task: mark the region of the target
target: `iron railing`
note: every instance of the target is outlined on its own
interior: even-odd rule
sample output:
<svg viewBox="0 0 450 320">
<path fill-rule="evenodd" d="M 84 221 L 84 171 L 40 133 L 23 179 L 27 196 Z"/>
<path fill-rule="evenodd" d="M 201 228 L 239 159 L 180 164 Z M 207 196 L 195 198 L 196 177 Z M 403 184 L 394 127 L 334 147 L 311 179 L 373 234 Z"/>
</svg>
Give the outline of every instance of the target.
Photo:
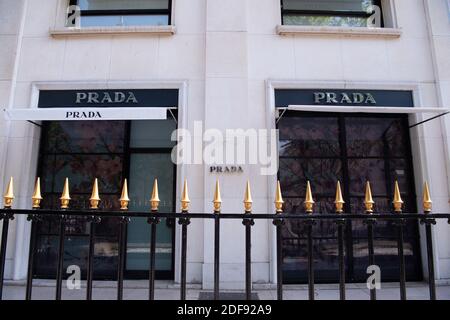
<svg viewBox="0 0 450 320">
<path fill-rule="evenodd" d="M 256 221 L 272 221 L 276 232 L 277 299 L 283 300 L 282 249 L 282 240 L 281 233 L 283 224 L 288 220 L 297 220 L 306 226 L 308 267 L 308 283 L 309 299 L 314 301 L 314 265 L 312 229 L 318 221 L 333 221 L 337 227 L 337 234 L 339 265 L 339 292 L 341 301 L 346 299 L 345 261 L 344 245 L 346 221 L 362 220 L 367 227 L 368 235 L 368 265 L 375 265 L 374 240 L 374 231 L 377 221 L 393 221 L 397 229 L 398 263 L 401 300 L 407 300 L 405 262 L 403 247 L 403 229 L 407 221 L 415 221 L 425 225 L 429 291 L 431 300 L 436 300 L 436 289 L 434 271 L 432 229 L 438 219 L 447 219 L 450 224 L 450 214 L 431 214 L 431 200 L 427 184 L 424 189 L 423 214 L 401 212 L 402 202 L 397 183 L 395 185 L 395 192 L 392 213 L 373 213 L 373 202 L 369 182 L 366 187 L 365 202 L 366 214 L 343 214 L 343 202 L 339 182 L 336 194 L 336 214 L 313 215 L 313 200 L 309 183 L 308 182 L 305 203 L 306 215 L 282 213 L 283 201 L 281 195 L 281 189 L 278 182 L 275 204 L 276 214 L 251 214 L 252 202 L 249 182 L 247 185 L 244 202 L 244 213 L 228 214 L 221 214 L 221 201 L 219 185 L 217 182 L 214 200 L 214 213 L 192 213 L 188 212 L 190 202 L 185 181 L 181 202 L 181 213 L 158 213 L 159 199 L 157 181 L 155 182 L 150 203 L 152 212 L 127 212 L 129 201 L 126 180 L 120 200 L 121 212 L 98 210 L 99 198 L 97 181 L 95 181 L 92 195 L 90 200 L 91 210 L 86 211 L 69 209 L 70 198 L 68 182 L 66 178 L 60 210 L 40 209 L 41 193 L 38 179 L 33 197 L 33 210 L 12 208 L 14 196 L 11 178 L 4 199 L 4 209 L 0 209 L 0 218 L 3 222 L 0 252 L 0 301 L 3 296 L 4 274 L 9 223 L 16 216 L 25 214 L 31 225 L 31 232 L 25 300 L 32 300 L 34 256 L 38 222 L 56 218 L 59 220 L 58 248 L 55 299 L 59 301 L 62 297 L 62 282 L 64 255 L 65 223 L 71 218 L 83 219 L 90 224 L 88 260 L 87 267 L 87 280 L 86 300 L 92 300 L 92 293 L 95 226 L 104 218 L 114 217 L 120 220 L 119 237 L 119 262 L 117 270 L 117 299 L 122 301 L 126 246 L 126 227 L 131 218 L 145 217 L 150 225 L 151 234 L 150 243 L 149 286 L 148 299 L 155 300 L 155 265 L 156 227 L 162 218 L 176 219 L 181 226 L 181 266 L 180 300 L 186 300 L 186 274 L 188 229 L 191 219 L 203 219 L 214 220 L 214 300 L 219 299 L 220 269 L 220 225 L 222 220 L 241 220 L 245 230 L 245 295 L 247 300 L 251 300 L 252 289 L 251 274 L 251 230 Z M 370 290 L 370 300 L 376 300 L 376 288 Z"/>
</svg>

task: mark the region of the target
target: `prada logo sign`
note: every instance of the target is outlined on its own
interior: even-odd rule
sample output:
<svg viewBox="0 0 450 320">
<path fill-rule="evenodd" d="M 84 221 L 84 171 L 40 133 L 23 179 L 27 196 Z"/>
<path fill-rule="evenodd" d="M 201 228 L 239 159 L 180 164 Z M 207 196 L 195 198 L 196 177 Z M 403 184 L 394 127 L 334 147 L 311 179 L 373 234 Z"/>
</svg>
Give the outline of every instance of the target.
<svg viewBox="0 0 450 320">
<path fill-rule="evenodd" d="M 314 88 L 310 89 L 275 89 L 275 101 L 276 107 L 286 107 L 290 105 L 316 105 L 339 106 L 352 106 L 356 107 L 360 106 L 373 107 L 394 106 L 399 107 L 406 107 L 413 108 L 414 104 L 412 92 L 407 90 L 383 90 L 361 89 Z"/>
<path fill-rule="evenodd" d="M 210 173 L 243 173 L 244 171 L 242 167 L 240 166 L 210 166 Z"/>
<path fill-rule="evenodd" d="M 352 105 L 352 104 L 356 105 L 365 104 L 372 105 L 376 105 L 377 101 L 371 93 L 355 92 L 351 93 L 341 92 L 314 92 L 314 103 L 317 104 Z"/>
<path fill-rule="evenodd" d="M 136 97 L 134 93 L 130 91 L 125 92 L 121 91 L 110 92 L 106 91 L 102 92 L 94 92 L 88 91 L 90 92 L 76 92 L 76 99 L 75 104 L 85 104 L 83 103 L 91 104 L 138 104 L 139 102 Z"/>
<path fill-rule="evenodd" d="M 65 115 L 65 118 L 68 119 L 100 119 L 102 118 L 102 114 L 98 111 L 87 111 L 89 112 L 81 111 L 83 112 L 75 111 L 67 111 Z"/>
<path fill-rule="evenodd" d="M 119 107 L 134 108 L 146 108 L 163 107 L 170 108 L 178 106 L 178 89 L 125 89 L 119 88 L 115 89 L 87 89 L 65 90 L 40 90 L 38 108 L 115 108 Z M 70 116 L 77 116 L 75 114 Z M 81 113 L 79 116 L 83 116 Z"/>
</svg>

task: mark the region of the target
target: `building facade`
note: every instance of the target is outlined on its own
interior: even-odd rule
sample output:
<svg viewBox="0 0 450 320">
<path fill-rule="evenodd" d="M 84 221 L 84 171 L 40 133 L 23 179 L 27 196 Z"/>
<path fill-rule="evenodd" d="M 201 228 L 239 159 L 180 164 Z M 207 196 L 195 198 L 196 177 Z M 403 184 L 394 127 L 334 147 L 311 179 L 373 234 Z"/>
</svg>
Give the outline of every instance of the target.
<svg viewBox="0 0 450 320">
<path fill-rule="evenodd" d="M 70 177 L 74 208 L 86 208 L 93 178 L 99 177 L 103 208 L 117 209 L 123 181 L 128 178 L 132 210 L 148 210 L 153 178 L 159 178 L 162 211 L 179 211 L 183 180 L 189 181 L 190 212 L 211 212 L 215 181 L 220 179 L 224 213 L 242 213 L 245 181 L 252 183 L 253 214 L 274 212 L 276 180 L 281 180 L 286 212 L 302 214 L 306 180 L 311 181 L 317 214 L 332 212 L 336 180 L 342 182 L 347 212 L 362 213 L 365 180 L 371 180 L 377 211 L 390 212 L 394 182 L 398 180 L 407 211 L 420 212 L 423 181 L 429 181 L 435 212 L 449 212 L 450 119 L 447 115 L 413 126 L 450 109 L 450 8 L 447 0 L 315 1 L 291 0 L 142 0 L 136 1 L 0 0 L 0 193 L 12 175 L 15 179 L 16 207 L 30 208 L 35 177 L 41 176 L 45 207 L 56 207 L 65 177 Z M 279 171 L 266 173 L 267 163 L 207 163 L 197 156 L 208 142 L 207 131 L 224 134 L 231 129 L 279 130 L 273 160 L 278 160 Z M 213 287 L 213 221 L 192 221 L 188 246 L 187 281 Z M 244 232 L 240 221 L 223 221 L 221 235 L 221 283 L 223 288 L 244 288 Z M 271 222 L 258 221 L 253 228 L 253 282 L 263 284 L 276 282 L 274 232 Z M 179 281 L 180 227 L 168 219 L 158 227 L 157 278 Z M 287 283 L 303 283 L 307 277 L 301 225 L 291 223 L 283 231 L 283 271 Z M 9 236 L 6 272 L 7 279 L 23 280 L 26 276 L 30 228 L 25 216 L 14 219 Z M 126 278 L 146 278 L 148 266 L 148 224 L 136 218 L 128 227 Z M 331 224 L 315 226 L 316 277 L 319 282 L 337 282 L 336 234 Z M 113 219 L 103 222 L 96 240 L 96 279 L 112 279 L 117 261 L 117 223 Z M 39 227 L 35 276 L 43 278 L 54 278 L 57 228 L 51 222 Z M 367 241 L 361 226 L 353 225 L 346 238 L 348 280 L 364 282 Z M 408 225 L 405 238 L 408 280 L 421 280 L 426 272 L 423 231 L 420 225 Z M 378 258 L 385 282 L 397 280 L 392 225 L 377 227 Z M 75 220 L 67 226 L 65 263 L 85 267 L 87 226 Z M 436 277 L 441 280 L 450 279 L 449 231 L 447 224 L 434 228 Z M 176 129 L 187 129 L 192 139 L 192 161 L 173 164 L 171 132 Z"/>
</svg>

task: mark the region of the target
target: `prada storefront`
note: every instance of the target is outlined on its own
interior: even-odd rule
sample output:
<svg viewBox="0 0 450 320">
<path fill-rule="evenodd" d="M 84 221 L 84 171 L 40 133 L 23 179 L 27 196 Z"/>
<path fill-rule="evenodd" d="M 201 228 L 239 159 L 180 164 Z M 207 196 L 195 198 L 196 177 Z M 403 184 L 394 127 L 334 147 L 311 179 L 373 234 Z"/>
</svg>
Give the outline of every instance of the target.
<svg viewBox="0 0 450 320">
<path fill-rule="evenodd" d="M 389 113 L 345 112 L 345 108 L 350 109 L 356 105 L 361 108 L 382 107 L 413 108 L 412 91 L 295 90 L 275 90 L 275 102 L 280 116 L 278 120 L 280 169 L 279 174 L 287 212 L 304 213 L 303 199 L 307 179 L 314 187 L 317 214 L 334 213 L 336 180 L 342 181 L 346 213 L 364 213 L 364 186 L 367 180 L 371 182 L 377 212 L 391 212 L 391 207 L 394 181 L 398 181 L 405 205 L 404 212 L 416 212 L 416 203 L 408 120 L 408 113 Z M 307 242 L 303 225 L 293 220 L 287 220 L 283 232 L 284 257 L 284 278 L 291 283 L 307 282 Z M 317 260 L 315 267 L 316 282 L 338 282 L 338 251 L 336 237 L 336 223 L 321 221 L 314 226 L 314 256 Z M 351 282 L 365 282 L 367 261 L 367 227 L 359 221 L 347 221 L 354 226 L 348 226 L 346 238 L 347 279 Z M 383 271 L 382 281 L 398 280 L 396 229 L 390 222 L 379 222 L 376 227 L 375 242 L 377 261 Z M 422 274 L 419 243 L 418 223 L 409 223 L 405 228 L 405 252 L 408 281 L 420 280 Z M 327 111 L 327 106 L 336 109 L 340 113 Z M 311 109 L 324 112 L 310 112 Z"/>
<path fill-rule="evenodd" d="M 119 210 L 119 200 L 124 179 L 128 180 L 130 201 L 129 210 L 147 211 L 151 184 L 148 182 L 158 178 L 161 197 L 160 212 L 173 212 L 175 204 L 174 196 L 176 169 L 171 159 L 172 148 L 176 142 L 171 140 L 171 134 L 177 127 L 178 89 L 129 90 L 58 90 L 40 91 L 38 109 L 33 111 L 47 119 L 65 119 L 69 120 L 43 121 L 39 156 L 38 175 L 42 180 L 44 207 L 57 209 L 65 177 L 70 178 L 71 208 L 88 210 L 93 177 L 97 177 L 102 196 L 101 207 L 105 209 Z M 118 260 L 118 218 L 104 218 L 96 228 L 94 268 L 96 279 L 115 279 Z M 129 223 L 127 233 L 126 278 L 146 277 L 148 273 L 150 236 L 146 218 L 135 218 Z M 35 276 L 45 278 L 53 278 L 56 272 L 59 224 L 55 221 L 39 223 L 36 251 Z M 79 265 L 85 273 L 88 254 L 89 238 L 89 223 L 80 219 L 72 219 L 67 223 L 65 245 L 65 268 L 70 265 Z M 161 279 L 174 279 L 174 221 L 166 220 L 158 224 L 156 260 L 157 277 Z M 48 117 L 44 112 L 52 112 Z"/>
</svg>

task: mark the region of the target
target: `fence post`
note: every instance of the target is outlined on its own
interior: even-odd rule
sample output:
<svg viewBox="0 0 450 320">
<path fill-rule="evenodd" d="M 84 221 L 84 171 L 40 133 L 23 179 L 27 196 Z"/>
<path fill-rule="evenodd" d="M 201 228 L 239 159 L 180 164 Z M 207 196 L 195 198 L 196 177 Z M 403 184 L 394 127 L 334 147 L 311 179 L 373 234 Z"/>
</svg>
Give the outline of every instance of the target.
<svg viewBox="0 0 450 320">
<path fill-rule="evenodd" d="M 344 230 L 346 222 L 345 219 L 337 219 L 336 222 L 338 230 L 338 244 L 339 266 L 339 282 L 340 300 L 346 300 L 346 291 L 345 287 L 346 275 L 345 265 L 344 242 Z M 344 202 L 341 189 L 339 180 L 337 183 L 335 205 L 336 213 L 341 215 L 344 211 L 344 206 L 345 202 Z"/>
<path fill-rule="evenodd" d="M 86 300 L 92 300 L 93 269 L 94 265 L 95 251 L 95 225 L 100 222 L 100 217 L 92 215 L 87 218 L 90 227 L 89 240 L 88 267 L 87 265 L 87 279 Z M 99 207 L 99 203 L 101 200 L 99 196 L 98 183 L 97 177 L 94 182 L 92 193 L 90 199 L 90 210 L 97 211 Z"/>
<path fill-rule="evenodd" d="M 32 296 L 33 276 L 34 259 L 35 251 L 35 245 L 37 233 L 37 224 L 40 220 L 39 214 L 28 214 L 27 220 L 31 222 L 31 232 L 29 248 L 28 263 L 27 273 L 26 294 L 26 300 L 31 300 Z M 43 199 L 41 194 L 40 181 L 39 176 L 36 181 L 35 188 L 32 197 L 32 209 L 35 211 L 40 209 L 40 204 Z"/>
<path fill-rule="evenodd" d="M 4 299 L 3 298 L 4 272 L 6 259 L 7 242 L 9 227 L 9 220 L 14 218 L 12 214 L 8 213 L 4 213 L 0 216 L 0 220 L 3 220 L 2 232 L 0 252 L 0 300 Z M 14 196 L 13 177 L 11 177 L 4 196 L 4 209 L 9 210 L 11 209 L 15 197 Z"/>
<path fill-rule="evenodd" d="M 125 266 L 126 240 L 126 227 L 129 221 L 129 217 L 125 216 L 125 214 L 128 210 L 128 206 L 130 201 L 128 193 L 127 180 L 128 179 L 124 179 L 124 182 L 121 197 L 119 200 L 120 202 L 120 209 L 122 213 L 120 219 L 119 228 L 119 249 L 118 256 L 119 254 L 118 269 L 118 273 L 117 282 L 118 280 L 117 300 L 123 300 L 123 279 Z"/>
<path fill-rule="evenodd" d="M 220 287 L 219 289 L 220 283 L 220 217 L 221 205 L 222 201 L 221 198 L 219 180 L 216 180 L 216 186 L 214 196 L 213 204 L 214 210 L 214 252 L 214 300 L 220 300 Z"/>
<path fill-rule="evenodd" d="M 424 186 L 423 201 L 423 207 L 425 218 L 421 219 L 420 223 L 425 224 L 426 234 L 427 251 L 428 269 L 428 280 L 429 284 L 430 300 L 436 300 L 436 291 L 435 281 L 434 262 L 433 247 L 432 230 L 432 225 L 436 225 L 436 219 L 427 217 L 427 215 L 431 213 L 432 209 L 432 203 L 430 193 L 427 182 L 426 181 Z"/>
<path fill-rule="evenodd" d="M 254 220 L 252 218 L 248 218 L 248 216 L 251 216 L 252 206 L 252 199 L 251 195 L 250 184 L 248 180 L 245 192 L 244 201 L 244 208 L 245 212 L 244 215 L 245 217 L 242 222 L 245 227 L 245 283 L 246 300 L 251 300 L 252 285 L 251 268 L 251 228 L 254 224 Z"/>
<path fill-rule="evenodd" d="M 368 252 L 369 264 L 370 266 L 375 264 L 374 243 L 374 225 L 376 224 L 376 220 L 372 218 L 368 218 L 363 222 L 367 225 L 368 237 Z M 373 208 L 375 203 L 373 200 L 369 180 L 366 184 L 365 195 L 365 201 L 364 199 L 365 210 L 368 215 L 373 215 Z M 376 300 L 376 288 L 370 288 L 370 300 Z"/>
<path fill-rule="evenodd" d="M 56 300 L 61 300 L 62 292 L 62 282 L 64 262 L 65 227 L 65 223 L 67 218 L 63 212 L 67 210 L 69 206 L 71 198 L 70 199 L 69 184 L 69 180 L 67 177 L 65 180 L 62 196 L 60 198 L 61 206 L 60 206 L 62 214 L 59 217 L 60 221 L 59 226 L 59 240 L 58 259 L 56 281 Z"/>
<path fill-rule="evenodd" d="M 399 266 L 399 270 L 400 280 L 399 278 L 400 286 L 400 300 L 406 300 L 406 272 L 405 268 L 404 245 L 404 230 L 405 220 L 401 218 L 393 222 L 397 227 L 397 242 L 398 246 Z M 395 213 L 401 215 L 402 213 L 402 206 L 403 204 L 397 180 L 396 182 L 395 180 L 393 205 Z"/>
<path fill-rule="evenodd" d="M 314 271 L 314 266 L 313 243 L 313 227 L 315 224 L 315 219 L 309 219 L 305 221 L 307 227 L 308 255 L 308 284 L 309 300 L 314 300 L 315 298 Z M 308 215 L 312 215 L 313 211 L 314 201 L 312 195 L 310 183 L 311 182 L 307 181 L 306 194 L 305 200 L 304 202 L 305 210 Z"/>
<path fill-rule="evenodd" d="M 179 218 L 179 223 L 182 227 L 182 233 L 181 256 L 181 283 L 180 296 L 181 300 L 186 300 L 186 285 L 187 269 L 186 271 L 187 263 L 187 227 L 190 223 L 190 218 L 186 217 Z M 182 194 L 181 205 L 181 213 L 188 213 L 190 200 L 189 198 L 188 191 L 187 181 L 185 180 Z"/>
<path fill-rule="evenodd" d="M 283 275 L 282 264 L 283 260 L 282 243 L 282 227 L 284 224 L 284 220 L 281 218 L 274 218 L 273 223 L 276 227 L 276 249 L 277 259 L 276 263 L 277 269 L 277 300 L 283 300 Z M 283 213 L 283 206 L 284 202 L 282 196 L 280 183 L 278 180 L 275 198 L 276 217 L 277 216 Z"/>
<path fill-rule="evenodd" d="M 161 220 L 157 217 L 153 215 L 147 220 L 151 226 L 150 255 L 150 259 L 149 264 L 150 262 L 149 275 L 149 300 L 154 300 L 155 292 L 155 273 L 156 239 L 157 225 Z M 158 184 L 157 178 L 156 180 L 155 178 L 152 194 L 150 201 L 151 209 L 152 214 L 157 214 L 160 201 L 159 197 Z"/>
</svg>

